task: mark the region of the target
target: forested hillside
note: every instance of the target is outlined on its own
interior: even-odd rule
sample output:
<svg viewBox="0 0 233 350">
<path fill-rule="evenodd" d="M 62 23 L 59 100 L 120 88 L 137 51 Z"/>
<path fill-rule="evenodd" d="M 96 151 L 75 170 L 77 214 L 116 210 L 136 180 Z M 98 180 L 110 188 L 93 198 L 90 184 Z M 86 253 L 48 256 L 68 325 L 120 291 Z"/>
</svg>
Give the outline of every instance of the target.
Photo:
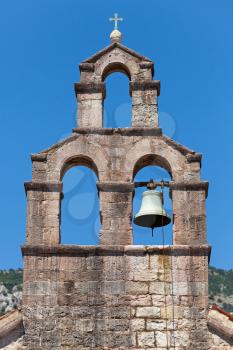
<svg viewBox="0 0 233 350">
<path fill-rule="evenodd" d="M 8 270 L 0 270 L 0 285 L 4 284 L 4 285 L 8 290 L 10 293 L 15 285 L 20 286 L 22 285 L 23 271 L 22 269 L 16 269 L 18 270 L 10 269 Z"/>
<path fill-rule="evenodd" d="M 20 305 L 22 298 L 22 281 L 23 273 L 22 269 L 12 270 L 14 269 L 11 269 L 7 270 L 0 270 L 0 315 L 1 315 L 10 311 Z"/>
<path fill-rule="evenodd" d="M 209 302 L 213 304 L 214 302 L 222 307 L 227 311 L 233 313 L 233 270 L 228 270 L 218 269 L 210 266 L 209 271 Z"/>
</svg>

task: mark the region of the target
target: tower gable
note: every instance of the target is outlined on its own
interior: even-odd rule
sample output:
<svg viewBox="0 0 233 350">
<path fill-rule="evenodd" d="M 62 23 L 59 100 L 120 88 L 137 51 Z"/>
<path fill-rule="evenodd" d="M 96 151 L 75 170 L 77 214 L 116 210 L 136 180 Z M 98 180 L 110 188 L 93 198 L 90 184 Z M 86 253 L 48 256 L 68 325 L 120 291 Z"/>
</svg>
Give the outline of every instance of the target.
<svg viewBox="0 0 233 350">
<path fill-rule="evenodd" d="M 131 82 L 138 81 L 149 80 L 149 81 L 153 78 L 154 70 L 154 64 L 151 60 L 144 56 L 139 54 L 138 53 L 119 43 L 113 43 L 97 53 L 84 61 L 80 65 L 81 78 L 81 82 L 99 83 L 104 81 L 109 74 L 116 72 L 121 72 L 127 75 Z"/>
<path fill-rule="evenodd" d="M 129 92 L 132 97 L 132 127 L 158 127 L 157 98 L 160 92 L 160 82 L 153 79 L 154 69 L 154 65 L 152 61 L 117 42 L 115 42 L 110 45 L 91 57 L 87 59 L 80 64 L 80 83 L 75 83 L 75 91 L 78 102 L 78 116 L 77 123 L 79 127 L 103 127 L 103 106 L 106 93 L 105 80 L 109 74 L 116 72 L 123 72 L 129 79 Z"/>
</svg>

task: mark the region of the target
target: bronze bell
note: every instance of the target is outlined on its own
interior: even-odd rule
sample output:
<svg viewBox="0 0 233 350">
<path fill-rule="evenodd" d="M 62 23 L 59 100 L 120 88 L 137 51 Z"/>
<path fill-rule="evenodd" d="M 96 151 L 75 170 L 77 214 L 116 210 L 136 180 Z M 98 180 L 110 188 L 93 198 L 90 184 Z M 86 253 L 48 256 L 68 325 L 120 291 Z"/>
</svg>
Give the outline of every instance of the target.
<svg viewBox="0 0 233 350">
<path fill-rule="evenodd" d="M 134 219 L 134 223 L 139 226 L 147 227 L 152 228 L 159 227 L 167 225 L 171 222 L 171 219 L 164 209 L 163 206 L 163 193 L 158 191 L 152 190 L 146 190 L 148 191 L 143 192 L 142 198 L 142 202 L 141 207 L 139 211 L 135 216 Z"/>
</svg>

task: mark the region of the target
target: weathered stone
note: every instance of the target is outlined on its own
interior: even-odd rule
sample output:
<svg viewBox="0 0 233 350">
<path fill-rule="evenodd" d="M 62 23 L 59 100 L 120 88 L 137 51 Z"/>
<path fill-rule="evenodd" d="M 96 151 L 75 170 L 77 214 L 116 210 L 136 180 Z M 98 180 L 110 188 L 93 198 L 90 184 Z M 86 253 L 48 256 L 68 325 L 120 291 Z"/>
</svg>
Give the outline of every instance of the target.
<svg viewBox="0 0 233 350">
<path fill-rule="evenodd" d="M 167 295 L 171 294 L 171 283 L 161 282 L 159 281 L 155 281 L 157 282 L 150 282 L 150 285 L 149 290 L 150 294 L 154 294 Z"/>
<path fill-rule="evenodd" d="M 138 331 L 146 330 L 145 329 L 145 319 L 140 319 L 134 318 L 136 319 L 132 319 L 130 322 L 130 328 L 133 332 Z"/>
<path fill-rule="evenodd" d="M 143 317 L 147 318 L 160 317 L 160 314 L 161 312 L 159 307 L 150 306 L 152 307 L 137 307 L 136 316 L 137 317 Z"/>
<path fill-rule="evenodd" d="M 177 321 L 171 321 L 156 319 L 157 320 L 152 320 L 148 319 L 146 322 L 146 329 L 149 330 L 159 331 L 174 330 L 177 328 Z"/>
<path fill-rule="evenodd" d="M 166 331 L 162 332 L 160 331 L 156 331 L 155 334 L 156 341 L 156 345 L 159 347 L 166 348 L 168 346 L 170 346 L 170 339 L 169 335 Z"/>
<path fill-rule="evenodd" d="M 154 347 L 155 345 L 155 341 L 154 332 L 138 332 L 137 335 L 138 341 L 138 345 L 141 347 Z"/>
<path fill-rule="evenodd" d="M 149 289 L 149 287 L 148 283 L 142 282 L 127 281 L 126 284 L 125 289 L 126 287 L 126 292 L 130 294 L 147 294 Z"/>
</svg>

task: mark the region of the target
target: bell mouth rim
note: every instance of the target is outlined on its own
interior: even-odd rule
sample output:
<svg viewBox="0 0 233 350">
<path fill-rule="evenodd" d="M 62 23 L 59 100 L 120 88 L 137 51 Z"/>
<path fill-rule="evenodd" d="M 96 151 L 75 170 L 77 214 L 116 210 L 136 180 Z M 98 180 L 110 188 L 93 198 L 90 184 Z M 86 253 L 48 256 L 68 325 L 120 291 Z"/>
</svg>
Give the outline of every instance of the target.
<svg viewBox="0 0 233 350">
<path fill-rule="evenodd" d="M 157 214 L 160 218 L 160 220 L 157 220 L 157 224 L 156 226 L 156 221 L 153 223 L 155 223 L 153 226 L 151 223 L 146 225 L 146 220 L 145 222 L 142 218 L 147 216 L 154 216 L 155 214 L 156 213 L 151 213 L 153 214 L 147 212 L 146 216 L 145 214 L 135 215 L 134 219 L 133 220 L 134 224 L 138 226 L 149 228 L 153 228 L 165 226 L 171 223 L 171 219 L 169 215 L 167 214 L 165 215 L 161 215 L 161 211 L 159 214 Z M 162 216 L 163 216 L 163 220 L 162 221 Z M 141 220 L 138 219 L 141 218 Z"/>
</svg>

